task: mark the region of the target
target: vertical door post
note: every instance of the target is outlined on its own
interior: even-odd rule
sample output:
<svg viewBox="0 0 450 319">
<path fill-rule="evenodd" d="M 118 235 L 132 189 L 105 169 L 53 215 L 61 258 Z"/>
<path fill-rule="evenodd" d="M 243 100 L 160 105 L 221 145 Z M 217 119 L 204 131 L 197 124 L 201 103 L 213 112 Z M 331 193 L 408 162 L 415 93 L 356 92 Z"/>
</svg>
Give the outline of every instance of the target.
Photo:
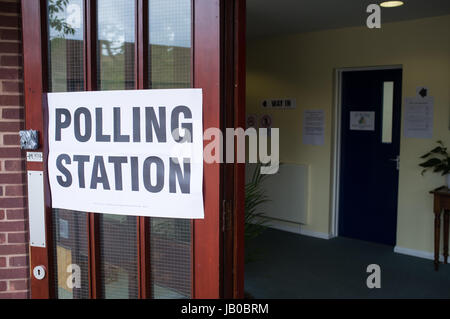
<svg viewBox="0 0 450 319">
<path fill-rule="evenodd" d="M 45 129 L 43 109 L 43 93 L 47 91 L 47 36 L 46 21 L 47 17 L 45 0 L 33 1 L 21 0 L 22 14 L 23 51 L 24 67 L 24 87 L 25 109 L 25 128 L 39 131 L 39 142 L 40 148 L 35 152 L 42 152 L 44 156 L 44 162 L 33 163 L 27 162 L 26 167 L 27 171 L 38 171 L 43 172 L 44 178 L 44 189 L 46 244 L 45 247 L 30 247 L 30 257 L 31 297 L 34 299 L 54 298 L 54 289 L 51 279 L 53 274 L 51 249 L 52 249 L 52 241 L 51 212 L 52 214 L 49 185 L 47 174 L 45 170 L 48 153 L 45 138 Z M 33 274 L 33 269 L 37 266 L 42 266 L 45 271 L 45 275 L 43 279 L 37 279 Z"/>
</svg>

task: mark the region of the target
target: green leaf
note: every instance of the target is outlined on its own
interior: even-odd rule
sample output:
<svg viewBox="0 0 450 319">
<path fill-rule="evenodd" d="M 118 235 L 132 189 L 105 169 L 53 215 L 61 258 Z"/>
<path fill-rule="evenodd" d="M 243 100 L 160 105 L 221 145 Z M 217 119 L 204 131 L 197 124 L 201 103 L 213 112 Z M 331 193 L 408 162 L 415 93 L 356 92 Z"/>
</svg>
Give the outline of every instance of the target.
<svg viewBox="0 0 450 319">
<path fill-rule="evenodd" d="M 440 165 L 436 165 L 434 168 L 433 172 L 437 173 L 438 172 L 445 171 L 447 167 L 447 165 L 445 164 L 438 164 Z"/>
</svg>

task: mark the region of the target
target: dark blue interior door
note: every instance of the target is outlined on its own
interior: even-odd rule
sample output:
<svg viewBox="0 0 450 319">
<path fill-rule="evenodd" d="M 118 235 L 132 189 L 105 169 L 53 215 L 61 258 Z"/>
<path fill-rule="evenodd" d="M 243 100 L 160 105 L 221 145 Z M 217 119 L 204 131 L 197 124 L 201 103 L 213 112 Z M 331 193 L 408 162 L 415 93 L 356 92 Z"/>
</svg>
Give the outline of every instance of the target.
<svg viewBox="0 0 450 319">
<path fill-rule="evenodd" d="M 402 71 L 398 69 L 390 70 L 356 71 L 343 72 L 342 80 L 341 121 L 341 151 L 340 174 L 339 215 L 339 235 L 347 237 L 391 245 L 395 245 L 396 239 L 397 214 L 398 176 L 398 159 L 400 144 Z"/>
</svg>

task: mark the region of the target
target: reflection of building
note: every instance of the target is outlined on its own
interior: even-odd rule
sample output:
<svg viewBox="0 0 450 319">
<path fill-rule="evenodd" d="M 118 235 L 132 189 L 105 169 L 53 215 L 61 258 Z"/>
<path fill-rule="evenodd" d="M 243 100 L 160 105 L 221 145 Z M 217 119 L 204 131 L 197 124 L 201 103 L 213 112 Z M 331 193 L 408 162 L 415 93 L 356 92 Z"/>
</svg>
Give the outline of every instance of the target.
<svg viewBox="0 0 450 319">
<path fill-rule="evenodd" d="M 55 92 L 76 91 L 84 91 L 83 64 L 83 41 L 75 40 L 68 40 L 60 38 L 55 38 L 49 41 L 49 50 L 51 53 L 49 57 L 51 66 L 49 83 L 53 86 L 51 90 Z M 71 63 L 67 63 L 67 61 L 71 61 Z"/>
<path fill-rule="evenodd" d="M 73 91 L 84 91 L 83 66 L 83 41 L 75 40 L 68 40 L 60 38 L 54 38 L 49 43 L 51 55 L 50 58 L 52 91 L 56 92 Z M 185 61 L 190 58 L 191 49 L 182 47 L 171 47 L 159 45 L 151 45 L 149 50 L 151 51 L 151 62 L 154 62 L 150 68 L 151 79 L 153 87 L 162 89 L 169 88 L 179 88 L 188 87 L 190 82 L 190 73 L 189 66 L 186 66 Z M 134 71 L 125 65 L 134 65 L 134 43 L 125 43 L 119 51 L 124 53 L 107 55 L 102 53 L 100 59 L 99 69 L 102 79 L 99 84 L 104 90 L 119 89 L 134 89 Z M 107 41 L 101 41 L 99 47 L 108 47 Z M 112 52 L 106 49 L 101 52 L 105 53 Z M 123 70 L 123 72 L 117 72 L 117 70 Z M 67 58 L 61 59 L 62 55 Z"/>
</svg>

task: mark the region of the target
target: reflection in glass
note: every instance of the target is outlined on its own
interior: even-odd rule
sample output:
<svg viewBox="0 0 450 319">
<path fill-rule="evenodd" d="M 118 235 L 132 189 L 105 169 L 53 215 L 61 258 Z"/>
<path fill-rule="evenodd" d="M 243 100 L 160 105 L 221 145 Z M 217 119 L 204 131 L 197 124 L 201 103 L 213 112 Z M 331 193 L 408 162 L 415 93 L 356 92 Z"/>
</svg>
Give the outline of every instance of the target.
<svg viewBox="0 0 450 319">
<path fill-rule="evenodd" d="M 191 87 L 191 0 L 151 0 L 149 3 L 149 35 L 150 45 L 149 52 L 150 56 L 149 71 L 150 87 L 155 89 L 174 88 L 187 88 Z"/>
<path fill-rule="evenodd" d="M 155 89 L 180 88 L 191 88 L 191 0 L 149 0 L 149 87 Z M 191 220 L 151 218 L 150 229 L 150 249 L 152 294 L 152 298 L 190 298 L 191 291 Z"/>
<path fill-rule="evenodd" d="M 84 62 L 83 49 L 83 9 L 82 0 L 69 0 L 63 1 L 61 5 L 56 5 L 61 1 L 53 0 L 48 0 L 48 16 L 49 38 L 48 48 L 49 50 L 49 92 L 61 92 L 80 91 L 84 90 L 84 75 L 83 66 Z"/>
<path fill-rule="evenodd" d="M 135 1 L 123 0 L 97 0 L 98 30 L 98 90 L 110 90 L 131 89 L 135 88 Z M 131 299 L 138 298 L 137 249 L 137 217 L 100 214 L 100 250 L 102 294 L 104 298 L 125 299 Z"/>
<path fill-rule="evenodd" d="M 137 218 L 133 216 L 128 216 L 100 214 L 100 233 L 101 277 L 103 297 L 107 299 L 134 299 L 138 298 L 137 253 L 137 235 L 136 231 L 137 227 Z"/>
<path fill-rule="evenodd" d="M 48 31 L 49 37 L 48 44 L 49 92 L 59 92 L 82 91 L 84 87 L 84 73 L 83 66 L 84 62 L 83 49 L 83 9 L 82 0 L 67 0 L 63 1 L 53 0 L 48 0 L 47 4 L 48 14 Z M 56 297 L 60 299 L 89 299 L 87 224 L 87 217 L 86 213 L 58 209 L 54 209 L 52 213 L 54 270 L 53 275 Z"/>
<path fill-rule="evenodd" d="M 150 229 L 151 233 L 150 241 L 151 245 L 150 249 L 152 294 L 153 298 L 158 299 L 179 299 L 190 298 L 191 294 L 191 226 L 190 220 L 171 219 L 161 218 L 151 218 L 151 222 Z"/>
<path fill-rule="evenodd" d="M 56 289 L 57 299 L 89 299 L 88 259 L 87 226 L 87 217 L 86 213 L 57 209 L 53 209 L 53 216 L 54 258 Z"/>
<path fill-rule="evenodd" d="M 135 48 L 135 8 L 134 1 L 124 0 L 98 0 L 98 65 L 99 71 L 98 86 L 99 90 L 110 90 L 131 89 L 135 88 L 134 70 Z"/>
</svg>

